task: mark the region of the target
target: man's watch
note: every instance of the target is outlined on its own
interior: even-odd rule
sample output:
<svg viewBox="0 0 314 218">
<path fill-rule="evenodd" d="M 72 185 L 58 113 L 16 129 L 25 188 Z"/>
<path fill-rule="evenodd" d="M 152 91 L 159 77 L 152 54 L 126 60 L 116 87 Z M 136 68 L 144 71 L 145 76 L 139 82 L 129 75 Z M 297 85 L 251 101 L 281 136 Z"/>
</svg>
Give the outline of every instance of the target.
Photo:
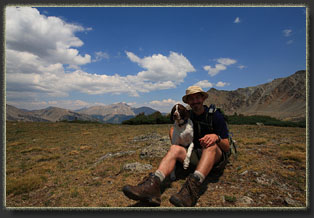
<svg viewBox="0 0 314 218">
<path fill-rule="evenodd" d="M 220 143 L 221 139 L 221 138 L 218 134 L 218 139 L 216 140 L 216 144 Z"/>
</svg>

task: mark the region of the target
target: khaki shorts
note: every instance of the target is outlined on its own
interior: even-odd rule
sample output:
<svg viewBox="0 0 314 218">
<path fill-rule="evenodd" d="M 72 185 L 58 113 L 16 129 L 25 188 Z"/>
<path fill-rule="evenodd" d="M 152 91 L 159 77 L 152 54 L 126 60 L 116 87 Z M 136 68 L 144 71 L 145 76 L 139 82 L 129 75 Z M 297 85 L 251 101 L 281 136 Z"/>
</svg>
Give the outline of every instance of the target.
<svg viewBox="0 0 314 218">
<path fill-rule="evenodd" d="M 228 158 L 229 156 L 226 152 L 222 151 L 222 156 L 220 161 L 214 165 L 212 171 L 219 171 L 224 169 L 228 162 Z M 190 161 L 191 165 L 193 165 L 196 169 L 196 167 L 198 164 L 202 154 L 202 149 L 194 149 L 192 152 Z"/>
<path fill-rule="evenodd" d="M 189 174 L 194 172 L 198 164 L 202 154 L 202 149 L 193 149 L 191 156 L 190 163 L 190 164 L 187 170 L 185 170 L 183 169 L 183 165 L 181 162 L 177 162 L 176 167 L 176 176 L 180 178 L 181 176 L 184 177 L 188 175 Z M 229 152 L 227 153 L 223 151 L 222 152 L 222 156 L 220 161 L 214 165 L 212 170 L 211 170 L 210 174 L 215 173 L 213 174 L 218 174 L 222 173 L 224 169 L 228 162 Z"/>
</svg>

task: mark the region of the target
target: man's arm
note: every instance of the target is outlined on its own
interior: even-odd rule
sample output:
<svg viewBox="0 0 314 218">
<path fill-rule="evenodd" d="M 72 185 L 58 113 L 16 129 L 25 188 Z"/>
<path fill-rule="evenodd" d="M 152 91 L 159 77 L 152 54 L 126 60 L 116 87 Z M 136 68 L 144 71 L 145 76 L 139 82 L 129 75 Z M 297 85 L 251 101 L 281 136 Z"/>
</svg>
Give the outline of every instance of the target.
<svg viewBox="0 0 314 218">
<path fill-rule="evenodd" d="M 174 129 L 174 127 L 172 126 L 169 131 L 169 137 L 171 142 L 172 142 L 172 138 Z"/>
<path fill-rule="evenodd" d="M 228 152 L 230 148 L 229 139 L 227 138 L 223 139 L 222 139 L 218 142 L 217 140 L 216 143 L 224 152 Z"/>
<path fill-rule="evenodd" d="M 219 140 L 219 136 L 215 134 L 208 134 L 206 135 L 200 139 L 199 140 L 202 147 L 205 148 L 212 146 L 215 144 L 217 144 L 224 152 L 228 152 L 230 148 L 229 142 L 228 138 Z"/>
</svg>

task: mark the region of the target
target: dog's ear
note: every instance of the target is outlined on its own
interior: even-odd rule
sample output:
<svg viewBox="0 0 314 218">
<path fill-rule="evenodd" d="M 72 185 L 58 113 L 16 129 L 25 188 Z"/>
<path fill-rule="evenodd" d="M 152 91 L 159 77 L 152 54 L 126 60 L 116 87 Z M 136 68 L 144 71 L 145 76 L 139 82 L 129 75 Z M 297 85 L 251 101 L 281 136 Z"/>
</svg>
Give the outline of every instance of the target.
<svg viewBox="0 0 314 218">
<path fill-rule="evenodd" d="M 185 107 L 184 114 L 185 118 L 188 119 L 190 118 L 190 114 L 189 109 L 188 111 Z"/>
<path fill-rule="evenodd" d="M 170 117 L 170 121 L 173 122 L 174 122 L 173 115 L 175 111 L 175 106 L 174 106 L 171 111 Z"/>
<path fill-rule="evenodd" d="M 185 120 L 189 118 L 190 117 L 190 113 L 189 112 L 186 108 L 187 107 L 182 106 L 184 105 L 179 104 L 179 111 L 181 111 L 182 115 L 181 113 L 182 118 L 186 119 Z"/>
</svg>

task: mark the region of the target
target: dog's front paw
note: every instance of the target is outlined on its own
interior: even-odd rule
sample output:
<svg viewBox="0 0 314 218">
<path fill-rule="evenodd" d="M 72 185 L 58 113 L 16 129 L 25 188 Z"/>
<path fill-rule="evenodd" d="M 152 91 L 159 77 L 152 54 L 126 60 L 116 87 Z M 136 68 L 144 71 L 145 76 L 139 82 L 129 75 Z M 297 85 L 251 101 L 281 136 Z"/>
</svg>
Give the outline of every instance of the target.
<svg viewBox="0 0 314 218">
<path fill-rule="evenodd" d="M 190 159 L 189 158 L 185 158 L 183 165 L 183 168 L 186 170 L 188 168 L 190 161 Z"/>
</svg>

